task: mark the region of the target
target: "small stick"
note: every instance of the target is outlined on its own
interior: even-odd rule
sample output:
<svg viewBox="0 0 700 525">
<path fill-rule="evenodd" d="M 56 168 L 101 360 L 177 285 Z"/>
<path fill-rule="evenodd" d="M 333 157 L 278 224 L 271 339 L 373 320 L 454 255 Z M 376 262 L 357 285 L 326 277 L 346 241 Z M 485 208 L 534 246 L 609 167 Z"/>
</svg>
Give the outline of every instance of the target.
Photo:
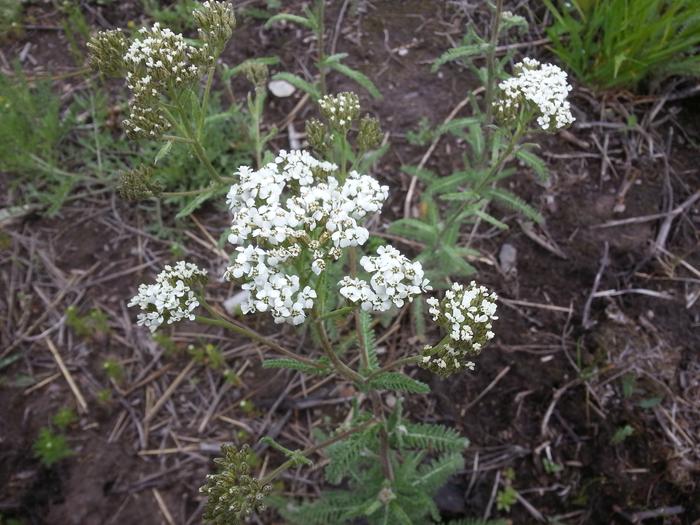
<svg viewBox="0 0 700 525">
<path fill-rule="evenodd" d="M 144 419 L 144 423 L 148 423 L 153 418 L 172 395 L 177 388 L 194 366 L 196 362 L 193 358 L 169 386 L 161 397 L 155 404 L 151 410 L 146 415 Z"/>
<path fill-rule="evenodd" d="M 175 525 L 175 522 L 166 505 L 162 497 L 157 489 L 153 487 L 152 492 L 160 510 L 164 517 L 168 525 Z"/>
<path fill-rule="evenodd" d="M 30 387 L 26 389 L 23 393 L 25 396 L 30 394 L 35 391 L 52 382 L 56 379 L 61 376 L 61 372 L 56 373 L 51 375 Z"/>
<path fill-rule="evenodd" d="M 600 284 L 600 281 L 605 270 L 609 263 L 609 244 L 606 242 L 604 246 L 604 250 L 600 267 L 595 277 L 591 292 L 584 306 L 582 318 L 582 325 L 585 330 L 588 330 L 594 326 L 596 322 L 590 320 L 590 311 L 593 299 Z"/>
<path fill-rule="evenodd" d="M 48 347 L 58 365 L 78 403 L 80 411 L 87 414 L 88 410 L 87 404 L 78 387 L 60 355 L 52 340 L 47 337 L 46 342 Z"/>
</svg>

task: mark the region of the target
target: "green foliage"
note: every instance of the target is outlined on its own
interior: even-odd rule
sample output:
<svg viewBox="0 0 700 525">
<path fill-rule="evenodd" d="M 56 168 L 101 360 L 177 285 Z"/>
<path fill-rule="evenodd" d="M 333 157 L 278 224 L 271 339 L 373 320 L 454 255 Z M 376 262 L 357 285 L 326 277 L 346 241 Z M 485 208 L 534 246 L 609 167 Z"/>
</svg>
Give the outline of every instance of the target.
<svg viewBox="0 0 700 525">
<path fill-rule="evenodd" d="M 22 12 L 22 0 L 0 0 L 0 41 L 7 37 L 10 37 L 20 33 L 22 28 L 21 24 Z"/>
<path fill-rule="evenodd" d="M 167 5 L 157 0 L 142 0 L 141 2 L 145 13 L 151 18 L 165 27 L 170 27 L 173 31 L 181 33 L 194 30 L 196 25 L 192 15 L 193 10 L 201 4 L 194 0 L 177 0 Z"/>
<path fill-rule="evenodd" d="M 502 519 L 498 519 L 486 520 L 478 518 L 465 518 L 458 520 L 453 520 L 449 521 L 446 525 L 511 525 L 512 522 L 510 520 Z"/>
<path fill-rule="evenodd" d="M 465 227 L 474 228 L 481 223 L 505 230 L 509 226 L 491 214 L 491 204 L 498 204 L 537 222 L 543 221 L 539 211 L 505 188 L 502 182 L 517 173 L 506 165 L 515 158 L 532 170 L 541 179 L 547 179 L 546 165 L 533 151 L 533 145 L 519 143 L 531 124 L 525 119 L 513 127 L 495 127 L 486 101 L 480 103 L 473 95 L 469 101 L 473 116 L 454 119 L 431 130 L 423 119 L 416 131 L 407 135 L 408 141 L 418 144 L 426 144 L 444 135 L 451 135 L 465 143 L 462 166 L 447 176 L 440 176 L 421 166 L 403 166 L 402 170 L 418 180 L 425 187 L 420 193 L 419 216 L 400 219 L 390 225 L 389 232 L 423 245 L 417 257 L 422 264 L 428 278 L 435 287 L 447 287 L 451 278 L 463 278 L 472 275 L 476 270 L 469 261 L 480 256 L 461 235 Z M 470 26 L 460 45 L 447 51 L 433 63 L 433 72 L 450 63 L 458 63 L 480 79 L 487 89 L 494 89 L 497 82 L 508 76 L 505 69 L 513 57 L 509 51 L 501 58 L 493 57 L 494 70 L 491 76 L 484 61 L 475 61 L 493 52 L 491 41 L 478 34 L 474 28 Z M 522 26 L 522 19 L 512 16 L 504 17 L 499 26 L 499 36 L 506 36 L 510 28 Z"/>
<path fill-rule="evenodd" d="M 283 12 L 271 16 L 266 22 L 265 27 L 270 27 L 275 24 L 283 22 L 299 25 L 313 32 L 318 43 L 316 66 L 320 77 L 310 82 L 296 75 L 286 72 L 277 74 L 273 78 L 277 80 L 284 80 L 308 94 L 314 101 L 318 101 L 321 97 L 327 94 L 326 85 L 326 76 L 328 72 L 334 71 L 357 83 L 369 93 L 373 98 L 380 100 L 383 96 L 370 78 L 362 72 L 341 62 L 347 57 L 347 53 L 338 53 L 328 56 L 326 55 L 324 42 L 325 24 L 325 7 L 322 1 L 316 0 L 314 9 L 304 6 L 302 15 Z"/>
<path fill-rule="evenodd" d="M 45 427 L 40 430 L 39 435 L 33 446 L 34 452 L 45 467 L 50 467 L 61 460 L 74 454 L 67 443 L 65 436 L 53 433 L 49 428 Z"/>
<path fill-rule="evenodd" d="M 496 500 L 497 509 L 500 511 L 510 512 L 511 508 L 517 501 L 517 497 L 518 493 L 512 486 L 508 485 L 499 490 Z"/>
<path fill-rule="evenodd" d="M 101 335 L 108 334 L 110 330 L 107 315 L 102 311 L 98 309 L 92 309 L 85 315 L 80 314 L 78 310 L 75 306 L 71 306 L 66 309 L 66 323 L 75 333 L 79 337 L 87 339 L 91 339 Z"/>
<path fill-rule="evenodd" d="M 450 435 L 443 426 L 423 424 L 419 426 L 421 438 L 417 440 L 406 439 L 406 428 L 414 425 L 402 420 L 400 403 L 389 419 L 388 426 L 383 430 L 381 425 L 373 425 L 327 448 L 329 463 L 325 471 L 327 480 L 335 485 L 347 480 L 347 489 L 326 492 L 318 500 L 298 506 L 283 502 L 277 504 L 278 509 L 285 519 L 292 523 L 325 525 L 329 523 L 351 523 L 358 519 L 366 520 L 369 524 L 410 523 L 421 524 L 440 519 L 439 512 L 431 496 L 456 472 L 465 465 L 461 454 L 466 442 L 454 433 Z M 381 439 L 382 431 L 386 431 L 391 447 L 388 457 L 394 477 L 392 481 L 386 478 L 380 459 Z M 425 443 L 438 445 L 431 449 L 437 454 L 429 460 Z"/>
<path fill-rule="evenodd" d="M 618 428 L 613 435 L 611 439 L 611 444 L 616 445 L 623 443 L 625 440 L 634 434 L 634 429 L 631 425 L 627 424 Z"/>
<path fill-rule="evenodd" d="M 74 411 L 74 410 L 68 407 L 63 407 L 53 416 L 52 420 L 53 424 L 57 426 L 61 430 L 66 430 L 70 426 L 77 421 L 77 416 Z"/>
<path fill-rule="evenodd" d="M 368 387 L 379 390 L 391 390 L 400 392 L 425 394 L 430 392 L 429 386 L 404 374 L 397 372 L 382 372 L 368 380 L 367 385 Z"/>
<path fill-rule="evenodd" d="M 554 24 L 546 31 L 553 43 L 553 50 L 581 81 L 597 89 L 635 89 L 644 81 L 659 81 L 671 75 L 700 76 L 700 4 L 695 0 L 619 0 L 589 1 L 575 0 L 559 4 L 551 0 L 543 0 L 554 17 Z"/>
<path fill-rule="evenodd" d="M 263 361 L 263 368 L 283 368 L 301 371 L 302 372 L 313 375 L 317 375 L 327 373 L 327 370 L 326 370 L 312 366 L 300 360 L 289 358 L 278 358 L 274 359 L 267 359 Z"/>
</svg>

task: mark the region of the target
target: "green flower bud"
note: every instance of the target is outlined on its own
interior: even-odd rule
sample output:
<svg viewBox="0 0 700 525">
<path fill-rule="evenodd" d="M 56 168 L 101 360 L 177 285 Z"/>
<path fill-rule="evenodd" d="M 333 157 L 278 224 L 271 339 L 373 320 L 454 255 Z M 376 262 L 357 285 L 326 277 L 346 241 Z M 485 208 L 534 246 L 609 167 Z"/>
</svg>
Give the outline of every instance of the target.
<svg viewBox="0 0 700 525">
<path fill-rule="evenodd" d="M 317 119 L 311 119 L 306 121 L 305 128 L 307 140 L 312 148 L 319 156 L 324 157 L 330 149 L 332 145 L 332 142 L 325 125 Z"/>
<path fill-rule="evenodd" d="M 90 52 L 89 57 L 89 63 L 92 68 L 108 76 L 115 77 L 119 77 L 124 75 L 126 68 L 124 57 L 129 47 L 129 43 L 120 29 L 115 30 L 103 31 L 92 36 L 87 45 Z"/>
<path fill-rule="evenodd" d="M 117 191 L 121 198 L 130 201 L 137 201 L 142 200 L 159 195 L 162 191 L 160 184 L 154 180 L 154 170 L 151 166 L 141 166 L 121 173 L 117 187 Z"/>
<path fill-rule="evenodd" d="M 264 499 L 271 491 L 272 486 L 250 475 L 252 451 L 248 445 L 244 445 L 240 450 L 229 444 L 223 444 L 222 449 L 223 457 L 214 460 L 219 466 L 218 473 L 207 476 L 206 482 L 199 490 L 208 497 L 204 513 L 205 520 L 218 525 L 228 525 L 241 523 L 254 512 L 258 512 L 265 509 Z"/>
<path fill-rule="evenodd" d="M 231 37 L 236 24 L 233 8 L 228 2 L 206 1 L 197 9 L 192 12 L 196 23 L 199 28 L 198 31 L 201 38 L 210 45 L 217 55 L 221 52 Z"/>
<path fill-rule="evenodd" d="M 357 139 L 358 145 L 361 151 L 368 151 L 376 148 L 382 143 L 382 133 L 380 124 L 378 119 L 367 115 L 361 119 Z"/>
<path fill-rule="evenodd" d="M 336 96 L 326 95 L 319 101 L 319 105 L 322 116 L 326 119 L 332 129 L 345 133 L 349 130 L 352 124 L 358 117 L 360 110 L 359 98 L 355 93 L 349 92 L 341 92 Z"/>
<path fill-rule="evenodd" d="M 258 89 L 263 89 L 267 84 L 269 77 L 268 65 L 253 61 L 248 61 L 243 64 L 242 71 L 246 78 Z"/>
</svg>

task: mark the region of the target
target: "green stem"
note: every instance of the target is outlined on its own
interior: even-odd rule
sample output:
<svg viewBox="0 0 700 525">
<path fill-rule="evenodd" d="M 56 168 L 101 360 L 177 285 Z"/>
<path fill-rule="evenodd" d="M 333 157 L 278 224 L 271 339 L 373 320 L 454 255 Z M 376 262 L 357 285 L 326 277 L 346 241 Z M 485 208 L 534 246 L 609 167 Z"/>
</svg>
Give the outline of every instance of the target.
<svg viewBox="0 0 700 525">
<path fill-rule="evenodd" d="M 412 356 L 400 358 L 387 364 L 378 370 L 376 370 L 367 376 L 366 381 L 368 382 L 375 378 L 382 373 L 387 372 L 405 365 L 413 364 L 417 364 L 420 360 L 420 356 Z"/>
<path fill-rule="evenodd" d="M 208 70 L 207 75 L 207 79 L 203 96 L 200 108 L 200 116 L 197 134 L 197 138 L 201 138 L 206 114 L 208 113 L 208 106 L 211 88 L 213 80 L 215 69 L 215 65 L 212 65 Z"/>
<path fill-rule="evenodd" d="M 312 446 L 298 453 L 305 457 L 306 457 L 335 443 L 344 439 L 353 434 L 363 431 L 373 425 L 378 423 L 378 421 L 371 419 L 357 426 L 340 433 L 331 438 L 320 443 Z M 276 478 L 280 474 L 289 468 L 295 465 L 296 461 L 294 459 L 290 459 L 265 476 L 261 481 L 264 483 L 268 483 Z"/>
<path fill-rule="evenodd" d="M 315 368 L 322 369 L 323 366 L 310 359 L 295 353 L 283 347 L 276 342 L 244 326 L 240 325 L 228 320 L 202 299 L 202 306 L 217 318 L 211 318 L 200 316 L 196 316 L 195 320 L 203 324 L 225 328 L 233 332 L 265 345 L 277 352 L 293 359 L 304 363 Z"/>
<path fill-rule="evenodd" d="M 351 382 L 359 384 L 363 382 L 363 377 L 348 366 L 337 356 L 333 348 L 320 315 L 315 305 L 314 304 L 313 316 L 313 320 L 317 329 L 321 342 L 322 348 L 331 361 L 337 372 Z"/>
<path fill-rule="evenodd" d="M 493 99 L 496 79 L 495 78 L 495 70 L 496 50 L 500 29 L 500 24 L 503 7 L 503 0 L 496 0 L 496 6 L 491 30 L 489 47 L 487 55 L 487 77 L 485 99 L 486 110 L 485 127 L 485 141 L 481 165 L 484 166 L 490 154 L 493 117 Z"/>
<path fill-rule="evenodd" d="M 327 94 L 326 91 L 326 67 L 322 64 L 325 60 L 325 45 L 324 41 L 325 35 L 325 0 L 318 0 L 317 7 L 317 12 L 318 30 L 317 34 L 318 48 L 318 60 L 320 91 L 322 96 Z"/>
</svg>

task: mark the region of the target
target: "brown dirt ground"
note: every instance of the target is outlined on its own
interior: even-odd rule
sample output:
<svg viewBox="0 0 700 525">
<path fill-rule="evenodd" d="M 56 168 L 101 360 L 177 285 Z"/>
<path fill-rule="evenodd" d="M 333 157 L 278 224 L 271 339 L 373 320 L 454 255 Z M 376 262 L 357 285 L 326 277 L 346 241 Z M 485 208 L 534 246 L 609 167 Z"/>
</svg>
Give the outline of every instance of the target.
<svg viewBox="0 0 700 525">
<path fill-rule="evenodd" d="M 677 125 L 668 169 L 644 147 L 636 151 L 638 133 L 575 125 L 571 131 L 579 143 L 558 136 L 540 140 L 553 178 L 545 188 L 524 168 L 511 188 L 543 211 L 547 222 L 533 231 L 560 249 L 560 256 L 541 246 L 507 209 L 498 211 L 512 227 L 506 232 L 479 231 L 476 244 L 492 264 L 479 263 L 479 279 L 513 302 L 502 305 L 496 344 L 479 359 L 478 372 L 444 381 L 419 373 L 434 388 L 431 396 L 413 397 L 407 402 L 412 418 L 453 425 L 471 440 L 465 470 L 442 491 L 438 499 L 446 518 L 482 515 L 492 499 L 494 483 L 507 467 L 515 471 L 514 487 L 537 512 L 565 523 L 628 523 L 634 511 L 682 506 L 682 513 L 644 523 L 691 524 L 700 518 L 699 454 L 673 445 L 678 426 L 698 432 L 698 420 L 685 422 L 700 410 L 700 302 L 687 309 L 684 297 L 698 288 L 698 278 L 680 262 L 700 269 L 699 210 L 697 204 L 676 219 L 665 247 L 673 256 L 649 255 L 662 220 L 605 229 L 592 228 L 607 221 L 664 212 L 671 187 L 675 207 L 700 187 L 699 154 L 687 141 L 700 141 L 700 98 L 668 104 L 664 110 Z M 166 523 L 159 499 L 177 523 L 198 523 L 202 504 L 195 490 L 212 463 L 206 446 L 175 454 L 138 455 L 139 451 L 231 440 L 244 427 L 264 419 L 266 429 L 299 444 L 308 422 L 344 416 L 344 408 L 299 408 L 300 392 L 281 400 L 290 377 L 260 370 L 254 349 L 244 350 L 253 358 L 242 377 L 245 386 L 227 390 L 213 373 L 198 365 L 164 409 L 163 417 L 144 430 L 136 423 L 188 361 L 183 357 L 162 354 L 143 332 L 126 329 L 130 315 L 123 307 L 137 285 L 157 268 L 157 258 L 168 258 L 168 242 L 140 236 L 116 223 L 115 216 L 135 230 L 141 227 L 145 214 L 111 198 L 68 204 L 57 219 L 32 216 L 12 227 L 12 257 L 2 257 L 2 297 L 9 294 L 12 258 L 31 258 L 38 268 L 24 285 L 31 297 L 11 299 L 33 319 L 42 314 L 47 303 L 32 292 L 31 281 L 56 294 L 56 279 L 78 279 L 81 284 L 68 298 L 86 308 L 97 305 L 113 314 L 111 334 L 85 342 L 58 328 L 62 352 L 92 408 L 68 433 L 74 456 L 47 470 L 32 455 L 31 444 L 57 408 L 75 402 L 62 377 L 26 395 L 26 388 L 0 386 L 0 514 L 39 524 Z M 371 76 L 386 98 L 381 102 L 362 99 L 391 134 L 392 149 L 377 168 L 377 175 L 391 185 L 393 198 L 385 209 L 385 220 L 400 215 L 409 179 L 398 167 L 419 162 L 425 148 L 411 146 L 403 137 L 424 116 L 438 125 L 477 82 L 456 66 L 443 68 L 438 82 L 429 63 L 459 37 L 465 20 L 458 3 L 407 1 L 398 6 L 392 1 L 358 2 L 367 10 L 347 13 L 336 51 L 350 53 L 349 62 Z M 225 58 L 230 64 L 252 55 L 279 55 L 286 71 L 312 70 L 312 45 L 305 32 L 291 27 L 262 31 L 259 23 L 245 21 Z M 61 31 L 33 30 L 3 46 L 5 57 L 15 57 L 27 42 L 43 42 L 30 48 L 37 67 L 52 73 L 70 68 Z M 140 370 L 164 371 L 158 382 L 116 395 L 107 406 L 97 406 L 95 393 L 108 382 L 100 367 L 106 355 L 126 362 L 129 386 L 142 378 Z M 58 372 L 42 341 L 21 343 L 23 357 L 2 373 L 10 377 L 25 373 L 38 381 Z M 610 257 L 596 290 L 644 289 L 669 294 L 672 300 L 632 293 L 594 299 L 589 310 L 590 328 L 582 325 L 585 308 L 607 243 Z M 139 17 L 136 5 L 128 2 L 90 8 L 86 14 L 95 25 L 120 25 Z M 458 164 L 462 143 L 445 138 L 433 154 L 427 166 L 445 175 Z M 599 120 L 600 101 L 581 90 L 574 97 L 579 123 Z M 505 242 L 517 249 L 517 273 L 506 275 L 498 269 L 498 253 Z M 210 403 L 202 393 L 220 395 L 215 419 L 200 433 L 201 405 Z M 407 324 L 386 343 L 389 355 L 412 344 L 413 329 Z M 271 101 L 267 114 L 270 122 L 281 122 L 297 101 Z M 212 206 L 198 216 L 217 237 L 226 223 Z M 57 15 L 49 5 L 31 6 L 34 24 L 53 24 Z M 623 397 L 620 379 L 623 373 L 638 374 L 641 393 Z M 312 400 L 336 399 L 353 393 L 326 385 L 311 395 Z M 318 475 L 311 474 L 307 484 L 289 479 L 288 493 L 308 496 Z M 514 523 L 534 523 L 533 514 L 517 503 L 509 515 Z M 635 429 L 623 445 L 611 445 L 612 435 L 624 424 Z M 623 96 L 620 105 L 643 115 L 651 106 Z M 610 163 L 605 163 L 594 143 L 609 133 Z M 642 411 L 637 403 L 648 395 L 664 396 L 659 406 Z M 632 179 L 621 214 L 613 210 L 625 181 Z M 672 126 L 667 123 L 652 130 L 656 144 L 663 144 Z M 614 100 L 605 114 L 610 122 L 626 122 Z M 194 242 L 184 242 L 187 251 L 202 259 L 213 256 Z M 329 30 L 334 26 L 342 2 L 332 2 L 328 11 Z M 294 120 L 298 130 L 313 109 L 307 105 Z M 331 76 L 331 91 L 353 86 Z M 559 473 L 547 472 L 545 458 L 564 467 Z M 141 269 L 111 279 L 110 274 L 141 265 Z M 3 333 L 3 344 L 10 344 L 18 332 Z M 485 17 L 479 9 L 470 12 L 479 24 Z M 31 334 L 35 335 L 54 324 L 46 321 Z M 221 342 L 227 352 L 242 342 Z M 273 146 L 287 147 L 284 133 Z M 253 410 L 240 403 L 251 398 Z M 175 339 L 182 348 L 187 336 Z M 261 522 L 275 523 L 269 514 Z"/>
</svg>

